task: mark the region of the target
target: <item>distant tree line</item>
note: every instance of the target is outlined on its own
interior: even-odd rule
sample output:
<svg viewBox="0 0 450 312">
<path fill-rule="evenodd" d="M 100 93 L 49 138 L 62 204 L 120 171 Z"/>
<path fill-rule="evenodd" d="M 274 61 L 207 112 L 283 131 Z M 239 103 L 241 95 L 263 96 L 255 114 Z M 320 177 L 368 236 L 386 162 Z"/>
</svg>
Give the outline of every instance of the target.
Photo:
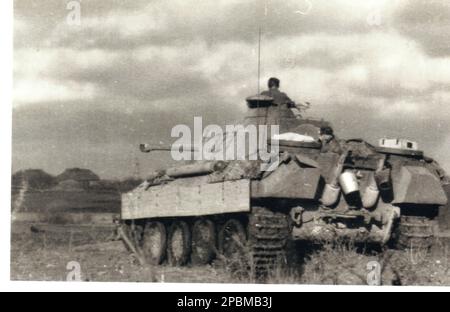
<svg viewBox="0 0 450 312">
<path fill-rule="evenodd" d="M 55 177 L 49 174 L 42 170 L 36 170 L 28 170 L 16 172 L 12 177 L 12 184 L 13 188 L 19 188 L 26 187 L 28 188 L 42 190 L 51 188 L 57 185 L 57 182 Z"/>
<path fill-rule="evenodd" d="M 58 178 L 39 169 L 29 169 L 31 170 L 18 171 L 12 175 L 12 189 L 13 193 L 20 191 L 20 189 L 25 188 L 35 190 L 45 190 L 50 189 L 58 185 Z M 143 182 L 143 180 L 134 178 L 124 178 L 126 179 L 114 180 L 100 180 L 91 185 L 91 190 L 105 191 L 116 191 L 120 193 L 125 193 L 131 191 Z"/>
</svg>

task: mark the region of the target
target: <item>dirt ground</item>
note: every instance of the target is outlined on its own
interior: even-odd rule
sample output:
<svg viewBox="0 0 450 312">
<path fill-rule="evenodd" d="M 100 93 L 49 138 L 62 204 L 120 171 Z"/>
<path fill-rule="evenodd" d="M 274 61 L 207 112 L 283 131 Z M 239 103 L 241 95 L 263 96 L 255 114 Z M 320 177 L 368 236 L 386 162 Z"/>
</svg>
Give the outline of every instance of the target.
<svg viewBox="0 0 450 312">
<path fill-rule="evenodd" d="M 11 279 L 15 281 L 63 281 L 74 278 L 74 263 L 79 264 L 80 280 L 94 282 L 113 282 L 218 283 L 254 283 L 248 276 L 233 274 L 228 266 L 218 261 L 209 266 L 174 268 L 169 266 L 153 267 L 141 267 L 120 242 L 111 241 L 113 229 L 109 227 L 91 227 L 31 226 L 27 224 L 13 225 L 11 260 Z M 301 256 L 299 262 L 292 269 L 275 272 L 269 279 L 268 283 L 290 284 L 367 285 L 367 279 L 370 273 L 369 263 L 375 261 L 380 264 L 382 285 L 391 285 L 450 286 L 450 245 L 437 242 L 433 252 L 403 251 L 388 251 L 380 253 L 362 251 L 349 246 L 327 246 L 309 251 Z"/>
<path fill-rule="evenodd" d="M 210 283 L 231 282 L 226 272 L 212 266 L 197 268 L 174 268 L 166 266 L 156 267 L 141 267 L 126 249 L 121 241 L 110 241 L 113 236 L 113 228 L 107 227 L 102 228 L 49 226 L 45 225 L 33 226 L 34 232 L 29 231 L 30 224 L 13 225 L 11 252 L 11 281 L 66 281 L 74 267 L 70 263 L 77 262 L 80 266 L 81 280 L 88 282 L 153 282 Z M 40 229 L 47 229 L 47 233 Z"/>
</svg>

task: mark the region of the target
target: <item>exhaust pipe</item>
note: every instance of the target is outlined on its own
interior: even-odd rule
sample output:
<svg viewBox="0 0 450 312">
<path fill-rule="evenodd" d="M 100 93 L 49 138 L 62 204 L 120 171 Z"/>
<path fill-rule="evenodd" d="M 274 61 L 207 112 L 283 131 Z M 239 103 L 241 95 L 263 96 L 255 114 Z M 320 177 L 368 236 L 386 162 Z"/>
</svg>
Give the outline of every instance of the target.
<svg viewBox="0 0 450 312">
<path fill-rule="evenodd" d="M 369 209 L 373 208 L 377 203 L 381 194 L 380 189 L 380 185 L 378 182 L 377 177 L 382 175 L 386 161 L 386 156 L 384 156 L 378 161 L 378 166 L 375 173 L 371 174 L 368 186 L 364 194 L 362 199 L 362 203 L 364 208 Z M 381 186 L 386 186 L 385 182 L 381 182 Z M 388 176 L 390 182 L 390 171 Z M 383 180 L 387 181 L 384 178 L 380 180 Z"/>
<path fill-rule="evenodd" d="M 362 197 L 362 203 L 364 208 L 366 209 L 370 209 L 374 207 L 377 203 L 380 195 L 380 191 L 378 187 L 377 183 L 375 179 L 375 175 L 371 173 L 369 184 L 365 191 L 363 196 Z"/>
<path fill-rule="evenodd" d="M 360 190 L 360 186 L 356 174 L 350 171 L 343 172 L 345 160 L 347 158 L 347 154 L 343 154 L 339 160 L 331 183 L 326 184 L 321 200 L 322 204 L 329 207 L 335 205 L 339 198 L 342 188 L 342 191 L 346 196 L 359 194 Z M 369 183 L 363 195 L 357 197 L 361 200 L 360 204 L 363 208 L 368 209 L 373 208 L 377 203 L 381 194 L 380 189 L 380 184 L 388 190 L 392 189 L 391 176 L 390 170 L 383 170 L 386 161 L 386 157 L 382 157 L 379 162 L 378 167 L 375 173 L 371 174 Z"/>
<path fill-rule="evenodd" d="M 322 204 L 327 207 L 334 206 L 337 202 L 339 198 L 341 191 L 340 187 L 332 184 L 326 184 L 324 190 L 321 200 Z"/>
<path fill-rule="evenodd" d="M 376 181 L 379 188 L 382 192 L 387 192 L 391 191 L 393 187 L 392 185 L 391 174 L 391 170 L 389 169 L 385 169 L 378 172 L 377 173 L 375 179 L 376 177 Z"/>
<path fill-rule="evenodd" d="M 334 206 L 338 201 L 341 193 L 341 189 L 339 186 L 339 177 L 342 173 L 344 168 L 344 164 L 348 154 L 346 152 L 340 156 L 334 174 L 331 179 L 331 182 L 325 185 L 324 191 L 320 200 L 323 205 L 329 207 Z"/>
<path fill-rule="evenodd" d="M 349 195 L 360 191 L 359 183 L 355 173 L 348 171 L 340 175 L 339 179 L 339 183 L 341 186 L 342 190 L 345 195 Z"/>
</svg>

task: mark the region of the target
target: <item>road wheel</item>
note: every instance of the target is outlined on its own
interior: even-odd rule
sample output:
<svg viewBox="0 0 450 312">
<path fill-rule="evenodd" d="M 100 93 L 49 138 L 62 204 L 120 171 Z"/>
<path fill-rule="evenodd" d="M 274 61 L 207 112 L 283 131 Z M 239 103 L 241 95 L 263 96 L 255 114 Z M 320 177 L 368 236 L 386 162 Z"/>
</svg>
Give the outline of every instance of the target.
<svg viewBox="0 0 450 312">
<path fill-rule="evenodd" d="M 231 219 L 224 224 L 221 229 L 219 233 L 219 248 L 221 253 L 225 258 L 229 259 L 235 257 L 239 257 L 246 253 L 245 252 L 247 241 L 247 237 L 245 228 L 241 222 L 235 219 Z"/>
<path fill-rule="evenodd" d="M 189 226 L 186 222 L 182 221 L 174 222 L 170 228 L 169 234 L 168 251 L 168 257 L 169 263 L 173 266 L 182 266 L 186 264 L 189 260 L 191 249 L 191 234 Z"/>
<path fill-rule="evenodd" d="M 153 265 L 160 265 L 164 260 L 166 254 L 167 244 L 167 235 L 166 228 L 164 224 L 160 222 L 151 222 L 146 225 L 143 236 L 142 247 L 145 257 L 148 262 Z"/>
<path fill-rule="evenodd" d="M 215 255 L 215 247 L 216 239 L 215 226 L 213 222 L 209 220 L 199 220 L 193 225 L 192 236 L 192 254 L 191 258 L 193 264 L 198 265 L 206 265 L 210 263 L 213 259 Z"/>
</svg>

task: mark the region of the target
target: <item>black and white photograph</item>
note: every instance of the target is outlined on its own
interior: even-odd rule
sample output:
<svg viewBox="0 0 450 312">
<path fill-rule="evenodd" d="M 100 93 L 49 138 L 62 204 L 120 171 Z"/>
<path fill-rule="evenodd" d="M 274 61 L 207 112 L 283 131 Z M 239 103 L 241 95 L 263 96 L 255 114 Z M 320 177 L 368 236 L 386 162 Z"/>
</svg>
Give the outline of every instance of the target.
<svg viewBox="0 0 450 312">
<path fill-rule="evenodd" d="M 10 215 L 10 282 L 132 283 L 138 285 L 196 284 L 206 285 L 287 285 L 294 290 L 305 285 L 365 288 L 407 286 L 448 289 L 450 277 L 450 0 L 18 0 L 14 0 L 11 121 L 12 129 L 11 173 L 5 180 L 11 181 Z M 273 308 L 272 298 L 263 296 L 214 302 L 181 298 L 176 307 L 248 307 Z"/>
</svg>

